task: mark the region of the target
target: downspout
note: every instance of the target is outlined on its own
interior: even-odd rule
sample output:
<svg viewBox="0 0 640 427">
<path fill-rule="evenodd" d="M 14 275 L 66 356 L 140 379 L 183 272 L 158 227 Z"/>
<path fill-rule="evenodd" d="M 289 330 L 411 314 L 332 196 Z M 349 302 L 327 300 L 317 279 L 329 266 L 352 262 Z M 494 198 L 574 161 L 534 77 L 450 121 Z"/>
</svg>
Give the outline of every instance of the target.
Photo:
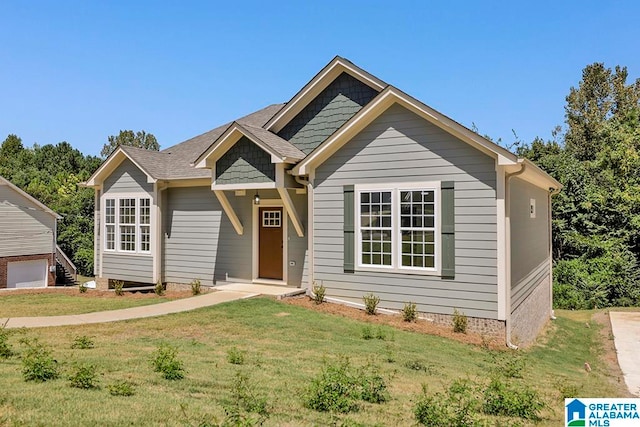
<svg viewBox="0 0 640 427">
<path fill-rule="evenodd" d="M 552 248 L 552 209 L 551 200 L 553 196 L 557 195 L 561 190 L 550 187 L 548 197 L 548 223 L 549 235 L 548 239 L 549 245 L 549 252 L 550 290 L 550 304 L 551 302 L 550 313 L 551 313 L 550 318 L 552 320 L 556 320 L 555 313 L 553 309 L 553 271 Z"/>
<path fill-rule="evenodd" d="M 521 169 L 516 172 L 505 174 L 505 195 L 506 225 L 505 223 L 506 249 L 505 254 L 507 258 L 506 266 L 507 268 L 506 277 L 507 309 L 505 314 L 506 318 L 505 331 L 506 336 L 505 339 L 507 347 L 514 350 L 518 350 L 518 346 L 511 342 L 511 302 L 511 242 L 511 229 L 510 216 L 511 206 L 510 187 L 509 183 L 511 178 L 523 174 L 527 165 L 523 162 L 521 165 Z"/>
</svg>

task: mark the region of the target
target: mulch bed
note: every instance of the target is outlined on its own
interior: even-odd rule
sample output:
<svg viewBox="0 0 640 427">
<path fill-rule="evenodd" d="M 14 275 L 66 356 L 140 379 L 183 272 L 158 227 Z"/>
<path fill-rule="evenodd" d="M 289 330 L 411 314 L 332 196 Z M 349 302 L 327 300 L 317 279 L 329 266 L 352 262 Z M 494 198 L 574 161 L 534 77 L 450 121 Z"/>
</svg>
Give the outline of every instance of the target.
<svg viewBox="0 0 640 427">
<path fill-rule="evenodd" d="M 414 322 L 405 322 L 399 314 L 395 315 L 386 314 L 368 315 L 362 310 L 335 303 L 325 302 L 321 304 L 316 304 L 310 297 L 302 295 L 294 297 L 284 298 L 282 301 L 289 304 L 320 312 L 341 316 L 378 325 L 388 325 L 403 330 L 438 336 L 454 340 L 463 343 L 486 347 L 493 349 L 505 349 L 504 343 L 497 337 L 489 337 L 474 333 L 454 333 L 452 327 L 439 324 L 423 319 L 419 319 Z"/>
</svg>

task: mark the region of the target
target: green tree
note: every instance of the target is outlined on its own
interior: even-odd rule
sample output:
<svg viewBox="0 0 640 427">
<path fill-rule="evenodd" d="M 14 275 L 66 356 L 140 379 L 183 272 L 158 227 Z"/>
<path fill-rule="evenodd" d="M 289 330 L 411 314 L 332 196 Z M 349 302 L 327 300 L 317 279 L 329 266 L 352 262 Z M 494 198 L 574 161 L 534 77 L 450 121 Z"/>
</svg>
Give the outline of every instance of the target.
<svg viewBox="0 0 640 427">
<path fill-rule="evenodd" d="M 147 149 L 157 151 L 161 148 L 155 136 L 151 133 L 147 133 L 143 130 L 135 133 L 131 130 L 121 130 L 117 136 L 113 135 L 108 137 L 108 142 L 103 147 L 101 151 L 101 156 L 104 158 L 108 157 L 117 147 L 121 145 Z"/>
</svg>

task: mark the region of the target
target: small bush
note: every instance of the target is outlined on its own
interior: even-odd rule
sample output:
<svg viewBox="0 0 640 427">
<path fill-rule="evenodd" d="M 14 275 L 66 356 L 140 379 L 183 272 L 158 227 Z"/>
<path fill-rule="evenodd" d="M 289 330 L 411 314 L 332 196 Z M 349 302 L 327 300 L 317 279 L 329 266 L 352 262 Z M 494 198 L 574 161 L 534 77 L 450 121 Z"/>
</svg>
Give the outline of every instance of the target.
<svg viewBox="0 0 640 427">
<path fill-rule="evenodd" d="M 485 414 L 501 416 L 518 417 L 526 419 L 535 420 L 539 419 L 539 411 L 544 407 L 544 403 L 541 399 L 536 391 L 522 384 L 512 385 L 506 383 L 494 377 L 489 385 L 484 391 L 482 409 Z"/>
<path fill-rule="evenodd" d="M 370 315 L 375 315 L 376 313 L 377 307 L 380 301 L 380 298 L 372 293 L 363 296 L 363 300 L 365 305 L 365 312 Z"/>
<path fill-rule="evenodd" d="M 421 371 L 425 372 L 430 373 L 434 370 L 433 366 L 421 360 L 415 359 L 405 362 L 404 366 L 408 369 L 410 370 Z"/>
<path fill-rule="evenodd" d="M 374 336 L 371 327 L 367 325 L 362 328 L 361 334 L 362 338 L 366 340 L 370 340 L 374 338 Z"/>
<path fill-rule="evenodd" d="M 417 318 L 417 308 L 415 303 L 414 303 L 409 302 L 404 304 L 404 306 L 402 310 L 402 316 L 404 321 L 407 322 L 412 322 L 416 320 Z"/>
<path fill-rule="evenodd" d="M 165 293 L 165 289 L 161 281 L 158 281 L 154 288 L 154 291 L 157 296 L 163 296 Z"/>
<path fill-rule="evenodd" d="M 85 283 L 81 283 L 78 288 L 80 293 L 86 293 L 88 289 L 88 288 Z"/>
<path fill-rule="evenodd" d="M 161 344 L 153 355 L 154 357 L 152 362 L 155 372 L 158 372 L 162 374 L 163 378 L 170 380 L 178 380 L 184 378 L 184 369 L 183 362 L 178 357 L 178 348 L 165 344 Z"/>
<path fill-rule="evenodd" d="M 57 361 L 53 358 L 51 350 L 41 344 L 37 340 L 29 341 L 23 341 L 27 348 L 23 355 L 22 360 L 23 367 L 22 374 L 25 381 L 45 382 L 46 381 L 59 378 L 59 370 Z"/>
<path fill-rule="evenodd" d="M 126 397 L 131 396 L 135 394 L 134 385 L 128 381 L 123 380 L 108 384 L 107 388 L 109 392 L 112 396 L 122 396 Z"/>
<path fill-rule="evenodd" d="M 359 410 L 358 400 L 360 397 L 360 391 L 356 380 L 351 373 L 348 359 L 343 359 L 337 363 L 326 365 L 319 376 L 313 380 L 311 385 L 308 390 L 305 399 L 305 406 L 316 411 L 346 413 Z"/>
<path fill-rule="evenodd" d="M 80 364 L 75 367 L 75 369 L 68 378 L 70 386 L 75 388 L 84 389 L 93 389 L 98 388 L 98 378 L 97 369 L 95 365 L 91 364 Z"/>
<path fill-rule="evenodd" d="M 257 393 L 254 386 L 249 380 L 247 375 L 237 371 L 232 386 L 231 400 L 230 404 L 224 407 L 228 418 L 235 419 L 245 418 L 251 419 L 244 414 L 245 412 L 257 414 L 262 417 L 260 424 L 268 417 L 267 398 Z"/>
<path fill-rule="evenodd" d="M 453 316 L 453 331 L 457 333 L 466 333 L 468 321 L 467 317 L 464 313 L 460 312 L 456 309 L 454 309 Z"/>
<path fill-rule="evenodd" d="M 425 426 L 434 427 L 451 427 L 449 414 L 448 413 L 448 403 L 445 397 L 440 394 L 429 395 L 423 387 L 423 394 L 418 399 L 414 407 L 414 415 L 418 423 Z"/>
<path fill-rule="evenodd" d="M 243 365 L 245 362 L 245 352 L 240 350 L 235 347 L 231 347 L 227 352 L 227 361 L 232 364 L 239 365 Z"/>
<path fill-rule="evenodd" d="M 316 304 L 320 304 L 324 302 L 325 297 L 326 293 L 326 288 L 322 285 L 315 285 L 313 288 L 314 297 L 314 301 Z"/>
<path fill-rule="evenodd" d="M 360 398 L 365 401 L 371 403 L 381 403 L 385 402 L 389 399 L 389 395 L 387 391 L 387 386 L 385 380 L 380 374 L 378 368 L 372 365 L 369 365 L 362 370 L 358 376 L 360 389 Z"/>
<path fill-rule="evenodd" d="M 95 345 L 93 339 L 87 336 L 82 335 L 84 336 L 79 336 L 75 337 L 73 342 L 71 345 L 71 349 L 89 349 L 94 348 Z"/>
<path fill-rule="evenodd" d="M 6 359 L 10 357 L 14 354 L 8 341 L 9 337 L 9 333 L 6 328 L 5 329 L 6 324 L 0 326 L 0 359 Z"/>
<path fill-rule="evenodd" d="M 190 283 L 192 295 L 196 296 L 201 294 L 202 290 L 201 287 L 201 283 L 199 279 L 197 278 Z"/>
<path fill-rule="evenodd" d="M 124 282 L 120 280 L 116 280 L 115 282 L 114 280 L 114 288 L 115 294 L 118 296 L 120 296 L 124 295 L 124 291 L 123 290 L 124 286 Z"/>
</svg>

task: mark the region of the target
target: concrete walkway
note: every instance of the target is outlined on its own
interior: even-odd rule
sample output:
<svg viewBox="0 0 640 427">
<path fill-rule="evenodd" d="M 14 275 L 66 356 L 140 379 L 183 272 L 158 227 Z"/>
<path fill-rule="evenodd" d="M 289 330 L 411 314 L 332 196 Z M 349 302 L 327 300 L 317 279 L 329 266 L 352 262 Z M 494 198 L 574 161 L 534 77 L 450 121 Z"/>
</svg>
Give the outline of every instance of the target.
<svg viewBox="0 0 640 427">
<path fill-rule="evenodd" d="M 619 365 L 624 375 L 625 381 L 630 392 L 635 395 L 640 397 L 640 363 L 638 363 L 640 352 L 640 312 L 610 312 L 609 314 Z"/>
<path fill-rule="evenodd" d="M 244 284 L 229 284 L 216 287 L 216 291 L 201 295 L 167 302 L 131 308 L 72 315 L 30 317 L 0 318 L 0 325 L 6 324 L 5 328 L 19 328 L 24 327 L 28 328 L 75 325 L 111 322 L 158 316 L 187 311 L 231 301 L 239 300 L 254 297 L 262 294 L 281 297 L 303 292 L 304 290 L 279 286 Z"/>
</svg>

